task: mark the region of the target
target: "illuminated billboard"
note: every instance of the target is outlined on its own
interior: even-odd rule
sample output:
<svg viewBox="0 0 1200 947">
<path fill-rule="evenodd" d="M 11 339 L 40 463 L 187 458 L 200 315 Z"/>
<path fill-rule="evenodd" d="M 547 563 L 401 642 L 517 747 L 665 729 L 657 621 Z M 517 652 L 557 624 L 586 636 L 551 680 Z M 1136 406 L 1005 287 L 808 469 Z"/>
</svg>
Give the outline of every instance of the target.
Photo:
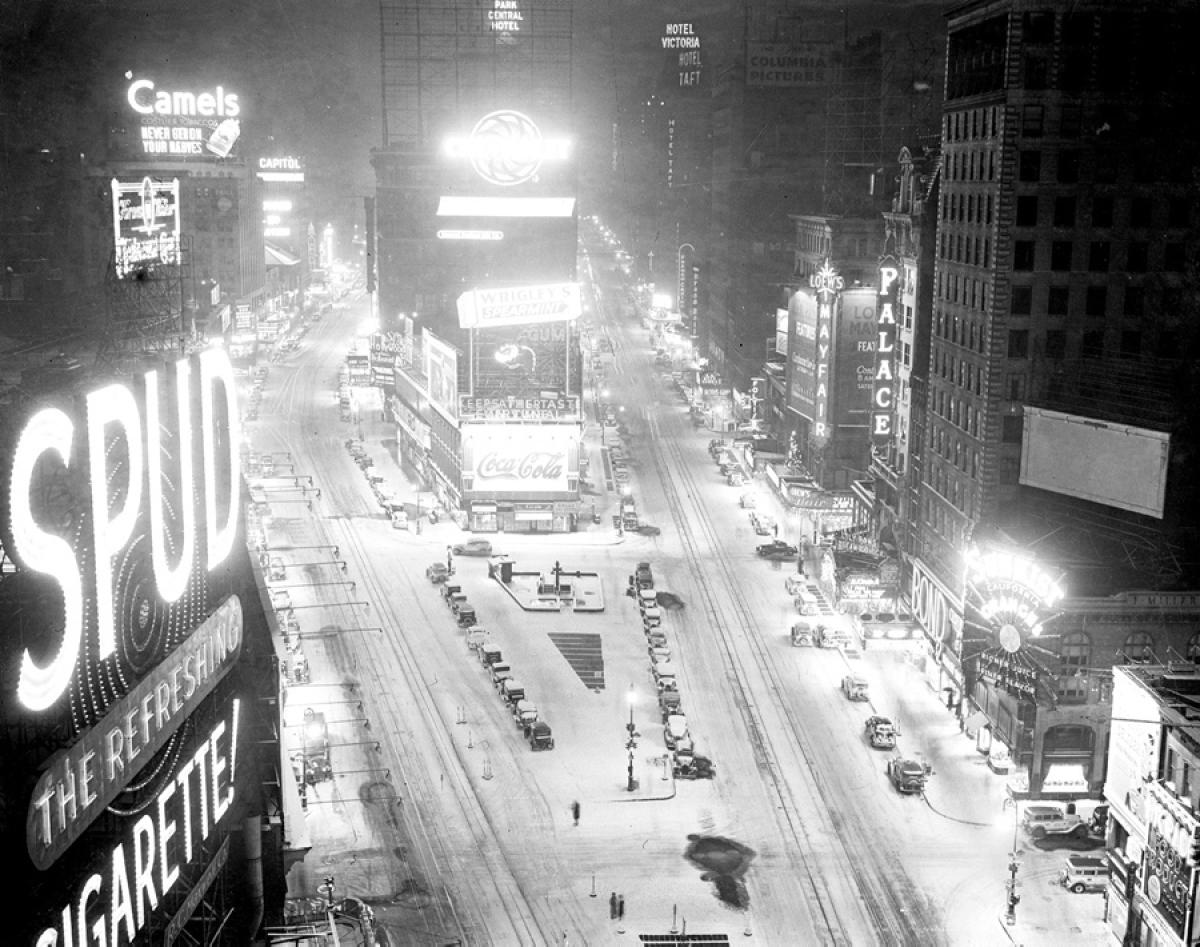
<svg viewBox="0 0 1200 947">
<path fill-rule="evenodd" d="M 579 391 L 579 371 L 577 350 L 572 353 L 571 321 L 556 321 L 504 327 L 471 330 L 471 392 L 477 396 L 527 396 L 549 392 L 557 396 Z"/>
<path fill-rule="evenodd" d="M 158 265 L 177 265 L 180 261 L 180 203 L 178 178 L 166 183 L 146 177 L 139 181 L 122 183 L 114 177 L 111 182 L 115 271 L 118 278 L 125 278 L 135 273 L 142 274 Z"/>
<path fill-rule="evenodd" d="M 823 357 L 823 365 L 828 365 L 828 338 L 823 354 L 817 344 L 819 324 L 818 302 L 815 295 L 805 292 L 796 292 L 789 298 L 788 314 L 791 331 L 787 346 L 788 355 L 787 372 L 787 395 L 789 408 L 811 421 L 816 421 L 817 367 L 819 357 Z"/>
<path fill-rule="evenodd" d="M 457 378 L 458 350 L 440 339 L 428 330 L 423 328 L 422 335 L 423 369 L 427 379 L 428 391 L 431 403 L 449 417 L 453 418 L 458 406 L 458 383 Z"/>
<path fill-rule="evenodd" d="M 459 296 L 457 303 L 460 328 L 484 328 L 542 323 L 576 319 L 582 314 L 579 283 L 570 282 L 518 287 L 502 287 L 469 291 Z"/>
<path fill-rule="evenodd" d="M 174 158 L 190 158 L 223 159 L 232 155 L 241 133 L 240 117 L 242 113 L 239 95 L 218 85 L 213 88 L 200 90 L 160 87 L 153 79 L 139 78 L 131 81 L 126 90 L 126 103 L 139 124 L 138 137 L 141 155 Z"/>
<path fill-rule="evenodd" d="M 467 395 L 459 395 L 459 418 L 463 421 L 482 421 L 486 420 L 505 421 L 521 420 L 530 421 L 561 421 L 568 420 L 577 421 L 581 419 L 580 399 L 576 396 L 567 396 L 551 398 L 502 396 L 494 397 L 478 397 Z"/>
<path fill-rule="evenodd" d="M 827 73 L 832 56 L 832 44 L 825 42 L 768 43 L 749 41 L 747 45 L 746 58 L 746 83 L 748 87 L 781 89 L 805 87 L 824 90 L 828 78 Z"/>
<path fill-rule="evenodd" d="M 473 498 L 495 495 L 511 496 L 521 494 L 565 494 L 578 479 L 578 451 L 580 432 L 578 424 L 466 424 L 462 429 L 464 493 Z"/>
<path fill-rule="evenodd" d="M 443 144 L 443 153 L 454 162 L 468 164 L 482 181 L 490 185 L 506 188 L 537 180 L 545 163 L 564 163 L 571 155 L 571 142 L 563 136 L 546 136 L 536 121 L 525 113 L 512 109 L 500 109 L 482 116 L 467 135 L 449 135 Z"/>
<path fill-rule="evenodd" d="M 869 423 L 875 370 L 875 351 L 877 339 L 877 290 L 865 287 L 855 287 L 842 291 L 832 311 L 834 355 L 829 371 L 833 386 L 833 402 L 829 419 L 834 431 L 849 427 L 866 429 Z"/>
<path fill-rule="evenodd" d="M 895 263 L 889 261 L 880 266 L 880 284 L 876 323 L 875 360 L 873 380 L 870 435 L 874 446 L 883 447 L 890 441 L 893 431 L 896 384 L 896 324 L 895 315 L 899 270 Z"/>
<path fill-rule="evenodd" d="M 9 920 L 9 942 L 35 945 L 168 943 L 185 934 L 197 904 L 216 885 L 229 860 L 230 836 L 259 805 L 264 763 L 247 724 L 264 678 L 244 665 L 251 624 L 258 655 L 270 652 L 241 528 L 242 495 L 235 377 L 226 352 L 211 349 L 137 376 L 43 398 L 12 419 L 11 438 L 0 450 L 5 503 L 0 514 L 0 541 L 9 568 L 0 586 L 5 608 L 20 613 L 0 643 L 0 715 L 8 733 L 2 783 L 6 803 L 0 821 L 11 903 L 23 906 Z M 228 920 L 230 936 L 241 938 L 253 912 L 239 907 Z"/>
</svg>

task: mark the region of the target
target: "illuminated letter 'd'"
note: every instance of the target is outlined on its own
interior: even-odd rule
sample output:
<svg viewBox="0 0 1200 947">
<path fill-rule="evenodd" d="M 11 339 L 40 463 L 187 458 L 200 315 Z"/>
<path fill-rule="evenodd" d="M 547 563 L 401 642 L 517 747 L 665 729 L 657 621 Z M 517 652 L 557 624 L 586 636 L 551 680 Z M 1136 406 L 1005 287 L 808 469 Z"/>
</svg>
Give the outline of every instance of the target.
<svg viewBox="0 0 1200 947">
<path fill-rule="evenodd" d="M 211 571 L 223 561 L 232 549 L 236 535 L 240 505 L 239 444 L 235 381 L 231 362 L 223 349 L 210 348 L 200 354 L 201 400 L 207 546 L 207 568 Z M 223 390 L 227 419 L 225 445 L 228 463 L 228 494 L 224 524 L 218 524 L 217 425 L 214 388 L 218 383 Z"/>
<path fill-rule="evenodd" d="M 172 570 L 167 560 L 163 491 L 160 405 L 159 400 L 158 373 L 152 370 L 146 374 L 147 458 L 152 559 L 157 587 L 165 602 L 175 602 L 185 591 L 192 567 L 195 532 L 195 505 L 193 455 L 190 403 L 190 363 L 185 359 L 176 363 L 175 370 L 177 414 L 178 480 L 177 499 L 182 521 L 182 535 L 177 566 Z"/>
</svg>

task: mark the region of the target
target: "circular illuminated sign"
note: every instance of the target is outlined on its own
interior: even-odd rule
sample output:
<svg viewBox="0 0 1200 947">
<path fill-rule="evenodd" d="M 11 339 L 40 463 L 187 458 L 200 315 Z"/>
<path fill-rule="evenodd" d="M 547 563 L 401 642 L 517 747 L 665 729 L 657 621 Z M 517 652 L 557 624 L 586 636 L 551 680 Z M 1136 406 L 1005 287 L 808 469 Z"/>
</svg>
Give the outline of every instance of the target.
<svg viewBox="0 0 1200 947">
<path fill-rule="evenodd" d="M 470 160 L 475 171 L 488 182 L 500 186 L 513 186 L 532 180 L 540 168 L 544 155 L 543 138 L 539 128 L 528 116 L 513 110 L 497 110 L 481 118 L 471 132 Z"/>
</svg>

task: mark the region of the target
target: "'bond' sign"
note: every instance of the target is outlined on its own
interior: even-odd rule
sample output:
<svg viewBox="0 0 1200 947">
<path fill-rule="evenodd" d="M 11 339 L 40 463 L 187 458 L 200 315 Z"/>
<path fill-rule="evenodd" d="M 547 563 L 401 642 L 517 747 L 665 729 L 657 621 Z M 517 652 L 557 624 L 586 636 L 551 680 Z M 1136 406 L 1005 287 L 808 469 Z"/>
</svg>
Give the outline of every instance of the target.
<svg viewBox="0 0 1200 947">
<path fill-rule="evenodd" d="M 895 382 L 896 324 L 894 315 L 895 305 L 895 294 L 899 272 L 895 266 L 885 265 L 880 267 L 880 288 L 878 305 L 876 358 L 873 383 L 871 415 L 871 438 L 874 445 L 881 447 L 886 445 L 892 437 L 893 429 Z"/>
</svg>

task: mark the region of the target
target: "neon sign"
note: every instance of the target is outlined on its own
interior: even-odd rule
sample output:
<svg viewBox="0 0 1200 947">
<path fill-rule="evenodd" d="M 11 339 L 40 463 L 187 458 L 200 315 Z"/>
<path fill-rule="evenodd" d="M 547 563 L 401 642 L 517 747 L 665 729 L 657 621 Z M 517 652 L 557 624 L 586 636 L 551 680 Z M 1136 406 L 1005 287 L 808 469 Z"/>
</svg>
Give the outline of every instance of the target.
<svg viewBox="0 0 1200 947">
<path fill-rule="evenodd" d="M 892 265 L 880 266 L 880 290 L 878 304 L 876 358 L 873 376 L 871 431 L 872 442 L 878 446 L 885 446 L 891 437 L 894 405 L 896 325 L 894 314 L 894 294 L 900 270 Z"/>
<path fill-rule="evenodd" d="M 166 183 L 146 177 L 137 182 L 121 183 L 114 177 L 111 182 L 115 267 L 117 278 L 125 278 L 133 272 L 158 264 L 170 265 L 179 263 L 180 207 L 178 178 Z"/>
<path fill-rule="evenodd" d="M 530 286 L 472 290 L 462 294 L 457 301 L 460 328 L 484 328 L 574 320 L 582 314 L 579 283 L 555 283 Z"/>
<path fill-rule="evenodd" d="M 1042 633 L 1046 622 L 1053 616 L 1048 610 L 1064 597 L 1063 589 L 1030 559 L 1000 550 L 984 553 L 972 548 L 966 554 L 966 586 L 972 602 L 981 619 L 994 629 L 1000 646 L 1010 654 L 1020 649 L 1026 637 L 1036 637 Z"/>
<path fill-rule="evenodd" d="M 487 19 L 492 30 L 498 32 L 519 32 L 524 18 L 518 4 L 517 0 L 494 0 L 494 8 L 487 12 Z"/>
<path fill-rule="evenodd" d="M 818 319 L 816 344 L 813 435 L 819 442 L 829 438 L 829 398 L 833 308 L 837 295 L 844 287 L 844 281 L 827 260 L 818 271 L 810 275 L 810 284 L 818 296 Z"/>
<path fill-rule="evenodd" d="M 108 384 L 83 396 L 83 443 L 77 442 L 76 422 L 59 407 L 42 408 L 31 417 L 18 437 L 11 463 L 10 529 L 4 543 L 7 553 L 24 569 L 50 577 L 58 586 L 64 604 L 57 651 L 39 662 L 27 648 L 22 654 L 16 694 L 21 705 L 32 711 L 47 711 L 63 695 L 77 670 L 85 633 L 84 600 L 92 604 L 96 657 L 103 661 L 117 650 L 116 564 L 126 562 L 131 545 L 143 542 L 147 518 L 153 578 L 161 604 L 179 601 L 200 568 L 193 556 L 202 535 L 206 552 L 205 573 L 217 567 L 233 549 L 240 510 L 239 436 L 235 378 L 227 352 L 213 348 L 172 365 L 174 419 L 164 416 L 158 371 L 145 372 L 140 387 L 145 403 L 144 419 L 134 389 L 123 383 Z M 90 481 L 88 509 L 92 535 L 80 538 L 89 548 L 77 551 L 35 503 L 44 479 L 61 471 L 85 473 Z M 175 470 L 163 468 L 163 447 L 168 429 L 177 432 Z M 199 432 L 195 431 L 192 405 L 199 405 Z M 173 487 L 169 501 L 163 486 L 168 477 Z"/>
<path fill-rule="evenodd" d="M 225 117 L 234 118 L 240 114 L 240 106 L 237 93 L 226 93 L 222 86 L 217 86 L 214 92 L 195 93 L 183 91 L 169 92 L 156 89 L 154 81 L 147 79 L 139 79 L 131 83 L 127 91 L 127 102 L 138 114 L 147 115 L 194 117 Z"/>
<path fill-rule="evenodd" d="M 535 179 L 543 163 L 548 160 L 564 160 L 569 156 L 570 144 L 566 138 L 544 138 L 538 126 L 529 116 L 515 110 L 503 109 L 489 113 L 479 120 L 466 138 L 452 137 L 445 142 L 444 151 L 452 158 L 469 160 L 476 173 L 489 183 L 504 187 L 518 185 Z"/>
</svg>

